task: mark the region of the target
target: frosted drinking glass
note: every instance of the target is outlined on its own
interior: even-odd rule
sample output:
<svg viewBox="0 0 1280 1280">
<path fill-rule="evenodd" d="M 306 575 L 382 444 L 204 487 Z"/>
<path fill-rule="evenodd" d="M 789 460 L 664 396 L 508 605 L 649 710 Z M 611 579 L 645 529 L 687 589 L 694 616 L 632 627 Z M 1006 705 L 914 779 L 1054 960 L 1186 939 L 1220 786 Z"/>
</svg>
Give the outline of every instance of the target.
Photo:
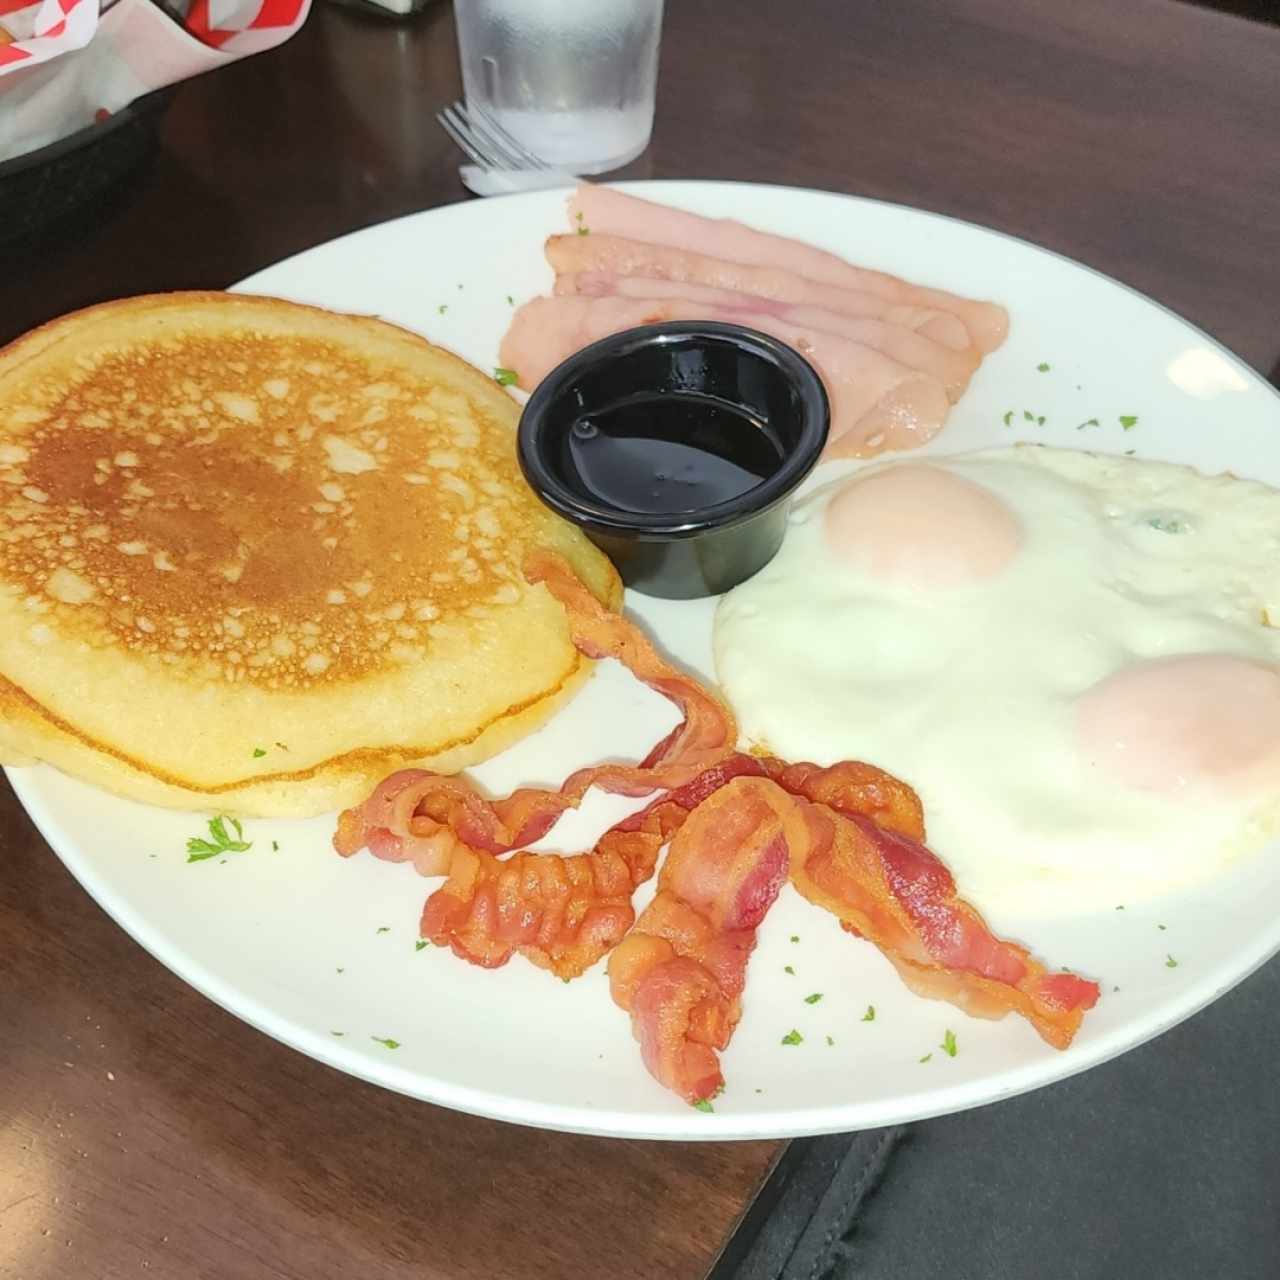
<svg viewBox="0 0 1280 1280">
<path fill-rule="evenodd" d="M 663 0 L 454 0 L 466 103 L 487 113 L 530 150 L 551 165 L 587 175 L 617 168 L 639 155 L 647 146 L 652 126 Z"/>
</svg>

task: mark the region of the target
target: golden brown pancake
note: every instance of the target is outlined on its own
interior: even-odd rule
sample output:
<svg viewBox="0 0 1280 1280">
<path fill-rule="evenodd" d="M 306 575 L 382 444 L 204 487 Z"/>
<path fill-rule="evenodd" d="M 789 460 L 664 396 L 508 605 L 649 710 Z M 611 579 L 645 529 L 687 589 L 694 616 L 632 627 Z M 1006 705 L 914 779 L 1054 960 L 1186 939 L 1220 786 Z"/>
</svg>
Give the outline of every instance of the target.
<svg viewBox="0 0 1280 1280">
<path fill-rule="evenodd" d="M 621 589 L 611 565 L 580 533 L 545 509 L 529 491 L 515 461 L 516 404 L 489 377 L 416 335 L 374 319 L 347 317 L 278 300 L 214 293 L 139 297 L 78 312 L 39 329 L 0 352 L 0 760 L 42 760 L 122 795 L 157 804 L 249 814 L 308 815 L 355 803 L 387 772 L 410 763 L 450 773 L 489 756 L 540 724 L 579 684 L 589 665 L 572 649 L 563 613 L 544 588 L 523 582 L 521 560 L 534 545 L 559 550 L 600 600 L 616 606 Z"/>
</svg>

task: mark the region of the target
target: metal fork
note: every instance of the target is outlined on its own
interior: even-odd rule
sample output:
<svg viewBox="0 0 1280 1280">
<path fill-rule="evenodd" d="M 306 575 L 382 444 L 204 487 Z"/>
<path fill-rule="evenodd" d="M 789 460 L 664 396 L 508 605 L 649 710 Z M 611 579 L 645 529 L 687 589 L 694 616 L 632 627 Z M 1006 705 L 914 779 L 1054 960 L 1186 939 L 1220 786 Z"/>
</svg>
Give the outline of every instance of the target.
<svg viewBox="0 0 1280 1280">
<path fill-rule="evenodd" d="M 485 111 L 458 101 L 437 112 L 437 120 L 448 135 L 474 164 L 460 166 L 460 177 L 470 189 L 481 195 L 487 195 L 571 185 L 576 181 L 573 174 L 552 167 L 524 146 Z"/>
</svg>

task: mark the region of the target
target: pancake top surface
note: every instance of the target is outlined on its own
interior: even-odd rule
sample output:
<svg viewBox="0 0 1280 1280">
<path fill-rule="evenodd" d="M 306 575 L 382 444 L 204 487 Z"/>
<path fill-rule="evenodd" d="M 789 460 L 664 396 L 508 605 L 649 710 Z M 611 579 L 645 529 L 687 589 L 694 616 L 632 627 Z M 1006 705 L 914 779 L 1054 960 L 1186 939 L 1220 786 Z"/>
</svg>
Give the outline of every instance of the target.
<svg viewBox="0 0 1280 1280">
<path fill-rule="evenodd" d="M 128 312 L 92 346 L 79 346 L 74 326 L 61 342 L 18 365 L 2 383 L 6 422 L 0 432 L 0 581 L 64 638 L 149 655 L 176 676 L 294 690 L 360 677 L 417 660 L 453 617 L 520 598 L 520 556 L 547 515 L 531 501 L 514 462 L 512 402 L 496 385 L 451 357 L 377 322 L 361 321 L 356 343 L 328 332 L 335 318 L 275 303 L 238 307 L 189 295 L 187 306 Z M 440 366 L 424 380 L 423 358 Z"/>
</svg>

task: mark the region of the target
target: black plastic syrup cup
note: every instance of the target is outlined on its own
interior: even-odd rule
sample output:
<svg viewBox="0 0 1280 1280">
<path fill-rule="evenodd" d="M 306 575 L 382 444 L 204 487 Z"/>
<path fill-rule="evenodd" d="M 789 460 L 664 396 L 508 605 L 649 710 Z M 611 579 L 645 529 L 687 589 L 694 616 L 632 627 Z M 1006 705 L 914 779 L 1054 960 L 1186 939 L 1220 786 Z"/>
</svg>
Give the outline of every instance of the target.
<svg viewBox="0 0 1280 1280">
<path fill-rule="evenodd" d="M 579 527 L 613 560 L 626 586 L 651 596 L 688 600 L 723 593 L 763 568 L 779 550 L 793 493 L 817 463 L 829 433 L 829 403 L 820 377 L 798 352 L 768 335 L 737 325 L 708 322 L 670 322 L 623 331 L 584 348 L 551 371 L 530 395 L 519 424 L 518 458 L 527 482 L 546 505 Z M 732 491 L 732 496 L 698 505 L 698 499 Z"/>
</svg>

